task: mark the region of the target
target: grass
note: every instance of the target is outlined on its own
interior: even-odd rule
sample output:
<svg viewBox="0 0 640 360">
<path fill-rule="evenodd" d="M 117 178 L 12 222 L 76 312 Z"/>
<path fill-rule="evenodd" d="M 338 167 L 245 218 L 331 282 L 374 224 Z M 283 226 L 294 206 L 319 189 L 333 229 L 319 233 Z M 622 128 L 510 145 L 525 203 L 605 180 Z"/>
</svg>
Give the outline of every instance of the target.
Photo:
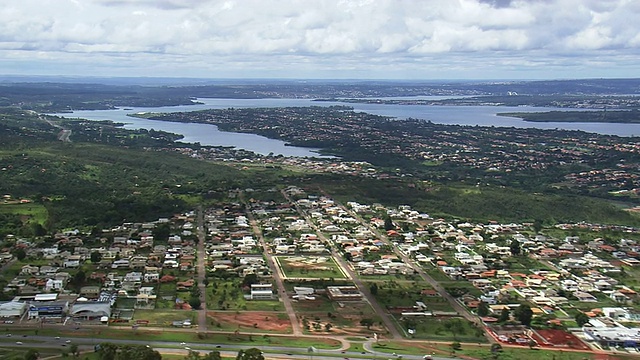
<svg viewBox="0 0 640 360">
<path fill-rule="evenodd" d="M 339 341 L 322 337 L 310 338 L 270 335 L 251 335 L 242 333 L 236 334 L 208 333 L 204 334 L 193 331 L 173 331 L 173 329 L 161 330 L 147 330 L 141 327 L 137 330 L 123 327 L 119 328 L 84 328 L 80 330 L 68 331 L 62 331 L 58 329 L 38 329 L 38 336 L 57 336 L 74 338 L 99 338 L 107 342 L 111 339 L 164 342 L 185 342 L 196 345 L 198 344 L 245 345 L 249 347 L 268 346 L 281 346 L 306 348 L 313 346 L 319 349 L 339 349 L 341 345 Z M 35 335 L 34 330 L 12 329 L 14 336 L 21 334 Z"/>
<path fill-rule="evenodd" d="M 482 342 L 486 340 L 481 329 L 479 329 L 472 323 L 462 318 L 451 318 L 445 319 L 430 317 L 408 317 L 396 319 L 397 321 L 405 330 L 410 329 L 415 329 L 415 334 L 411 336 L 416 339 L 420 339 L 441 341 Z"/>
<path fill-rule="evenodd" d="M 18 215 L 32 222 L 38 223 L 42 225 L 46 223 L 48 216 L 48 211 L 43 205 L 31 203 L 19 204 L 10 203 L 6 204 L 4 203 L 0 203 L 0 213 L 5 214 L 9 214 Z"/>
<path fill-rule="evenodd" d="M 149 321 L 149 326 L 171 327 L 173 321 L 180 321 L 188 319 L 192 321 L 192 323 L 196 321 L 196 312 L 187 310 L 142 310 L 140 309 L 135 311 L 134 316 L 134 320 L 145 320 Z"/>
<path fill-rule="evenodd" d="M 334 259 L 330 257 L 322 257 L 327 259 L 326 262 L 311 264 L 304 266 L 294 266 L 286 259 L 290 259 L 293 257 L 285 256 L 277 256 L 276 261 L 277 265 L 281 268 L 285 276 L 289 278 L 302 278 L 325 279 L 333 278 L 336 279 L 344 279 L 345 275 L 340 270 Z M 318 257 L 311 256 L 305 257 L 302 256 L 294 258 L 303 258 L 311 260 Z"/>
<path fill-rule="evenodd" d="M 268 311 L 279 312 L 284 311 L 284 304 L 277 300 L 259 300 L 261 301 L 246 300 L 241 289 L 242 283 L 241 279 L 236 278 L 227 280 L 217 279 L 213 280 L 207 287 L 206 294 L 206 302 L 208 310 L 229 310 L 252 311 Z"/>
</svg>

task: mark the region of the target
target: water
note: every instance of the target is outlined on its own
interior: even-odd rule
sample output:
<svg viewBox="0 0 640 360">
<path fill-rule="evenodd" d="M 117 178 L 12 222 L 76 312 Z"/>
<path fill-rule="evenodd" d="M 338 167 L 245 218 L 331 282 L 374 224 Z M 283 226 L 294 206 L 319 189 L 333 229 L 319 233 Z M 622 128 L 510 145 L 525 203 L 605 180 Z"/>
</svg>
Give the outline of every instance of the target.
<svg viewBox="0 0 640 360">
<path fill-rule="evenodd" d="M 291 107 L 345 105 L 352 106 L 355 111 L 393 117 L 398 119 L 415 118 L 424 119 L 441 124 L 551 129 L 579 130 L 600 134 L 624 136 L 640 136 L 640 124 L 602 123 L 558 123 L 526 122 L 518 118 L 502 117 L 495 114 L 505 112 L 529 112 L 536 111 L 569 110 L 564 108 L 488 106 L 435 106 L 413 105 L 357 104 L 349 104 L 333 102 L 316 102 L 308 99 L 197 99 L 204 104 L 166 107 L 83 111 L 75 111 L 71 114 L 56 114 L 60 116 L 84 118 L 91 120 L 109 120 L 125 123 L 125 129 L 155 129 L 184 135 L 183 142 L 198 142 L 203 145 L 220 146 L 232 146 L 265 155 L 270 153 L 288 156 L 319 156 L 316 149 L 289 146 L 285 146 L 285 142 L 253 134 L 222 132 L 215 125 L 188 123 L 176 123 L 128 117 L 126 114 L 140 112 L 175 112 L 230 108 Z M 420 97 L 435 100 L 452 97 L 435 97 Z"/>
</svg>

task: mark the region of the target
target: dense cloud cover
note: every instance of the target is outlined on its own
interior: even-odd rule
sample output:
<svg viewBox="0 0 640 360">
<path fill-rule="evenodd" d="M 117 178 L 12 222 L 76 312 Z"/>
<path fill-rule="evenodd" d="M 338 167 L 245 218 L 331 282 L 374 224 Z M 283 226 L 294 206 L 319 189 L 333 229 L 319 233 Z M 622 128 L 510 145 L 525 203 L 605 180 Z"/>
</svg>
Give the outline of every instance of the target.
<svg viewBox="0 0 640 360">
<path fill-rule="evenodd" d="M 23 0 L 6 2 L 0 10 L 0 64 L 7 74 L 53 74 L 233 77 L 459 78 L 627 77 L 638 76 L 640 39 L 640 0 L 281 0 Z"/>
</svg>

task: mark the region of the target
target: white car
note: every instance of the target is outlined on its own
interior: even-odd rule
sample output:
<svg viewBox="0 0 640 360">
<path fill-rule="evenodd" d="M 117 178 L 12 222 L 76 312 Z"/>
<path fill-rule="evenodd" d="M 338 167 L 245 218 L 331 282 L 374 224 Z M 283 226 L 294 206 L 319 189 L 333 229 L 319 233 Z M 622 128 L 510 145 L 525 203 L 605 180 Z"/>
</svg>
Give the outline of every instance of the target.
<svg viewBox="0 0 640 360">
<path fill-rule="evenodd" d="M 17 345 L 21 345 L 24 344 L 20 341 L 17 341 L 16 343 Z"/>
<path fill-rule="evenodd" d="M 69 344 L 70 342 L 71 344 L 71 340 L 66 340 L 65 343 Z"/>
</svg>

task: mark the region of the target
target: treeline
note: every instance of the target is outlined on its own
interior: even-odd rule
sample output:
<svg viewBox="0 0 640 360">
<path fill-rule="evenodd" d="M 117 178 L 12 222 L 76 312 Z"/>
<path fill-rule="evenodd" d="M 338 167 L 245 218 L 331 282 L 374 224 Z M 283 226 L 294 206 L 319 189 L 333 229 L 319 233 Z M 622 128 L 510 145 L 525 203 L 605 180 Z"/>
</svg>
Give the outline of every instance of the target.
<svg viewBox="0 0 640 360">
<path fill-rule="evenodd" d="M 533 193 L 506 187 L 444 184 L 416 182 L 410 179 L 399 179 L 379 180 L 363 178 L 352 178 L 347 181 L 342 177 L 334 175 L 317 175 L 308 181 L 305 186 L 312 189 L 323 189 L 341 201 L 356 201 L 369 204 L 378 202 L 392 206 L 409 205 L 434 217 L 455 218 L 480 222 L 494 220 L 507 223 L 512 222 L 540 221 L 548 225 L 565 222 L 588 222 L 608 224 L 640 225 L 640 219 L 608 201 L 589 197 L 562 193 L 554 194 Z"/>
</svg>

